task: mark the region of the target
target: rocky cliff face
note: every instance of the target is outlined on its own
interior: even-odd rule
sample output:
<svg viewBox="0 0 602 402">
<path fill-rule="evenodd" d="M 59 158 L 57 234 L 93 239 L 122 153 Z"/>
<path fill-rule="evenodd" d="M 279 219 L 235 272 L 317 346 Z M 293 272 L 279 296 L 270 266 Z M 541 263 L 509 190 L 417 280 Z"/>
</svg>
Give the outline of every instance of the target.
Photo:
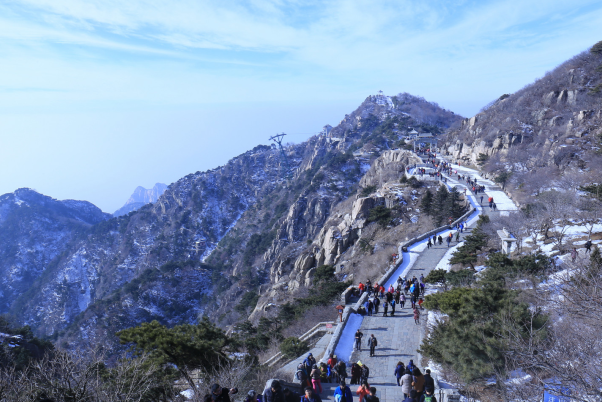
<svg viewBox="0 0 602 402">
<path fill-rule="evenodd" d="M 268 146 L 259 146 L 210 171 L 193 173 L 170 185 L 158 200 L 126 215 L 102 221 L 82 231 L 67 245 L 53 252 L 37 266 L 39 273 L 29 287 L 6 302 L 4 312 L 10 312 L 42 334 L 54 337 L 66 345 L 77 345 L 87 341 L 115 344 L 114 331 L 154 319 L 169 325 L 195 321 L 200 314 L 205 314 L 224 326 L 246 318 L 247 314 L 262 315 L 267 304 L 289 299 L 300 289 L 311 285 L 313 268 L 322 264 L 334 264 L 341 275 L 350 277 L 363 254 L 358 251 L 357 242 L 363 237 L 370 255 L 387 254 L 393 248 L 374 237 L 376 223 L 369 224 L 366 219 L 374 206 L 399 207 L 399 214 L 392 223 L 391 239 L 410 233 L 417 218 L 411 204 L 417 201 L 416 191 L 398 183 L 400 174 L 408 163 L 413 163 L 411 155 L 402 149 L 404 138 L 410 130 L 441 132 L 461 118 L 422 99 L 403 94 L 396 97 L 372 96 L 334 128 L 303 143 L 285 147 L 290 172 L 285 172 L 280 153 Z M 251 291 L 261 295 L 259 303 L 248 308 L 246 314 L 235 308 L 244 293 Z"/>
<path fill-rule="evenodd" d="M 560 159 L 565 159 L 564 163 L 570 163 L 571 158 L 567 158 L 567 149 L 587 149 L 598 145 L 598 138 L 602 133 L 602 53 L 587 51 L 564 63 L 542 78 L 514 94 L 504 95 L 479 114 L 462 122 L 461 126 L 454 130 L 449 134 L 445 151 L 458 159 L 475 163 L 488 157 L 497 156 L 512 163 L 518 159 L 525 159 L 523 155 L 515 156 L 519 150 L 523 150 L 531 166 L 540 165 L 559 165 Z"/>
</svg>

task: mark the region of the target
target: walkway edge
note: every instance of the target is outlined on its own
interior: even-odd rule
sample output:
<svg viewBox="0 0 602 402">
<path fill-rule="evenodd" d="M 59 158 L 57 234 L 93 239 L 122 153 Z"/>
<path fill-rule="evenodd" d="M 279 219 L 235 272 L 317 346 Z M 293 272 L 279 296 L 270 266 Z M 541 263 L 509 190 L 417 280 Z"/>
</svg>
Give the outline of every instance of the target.
<svg viewBox="0 0 602 402">
<path fill-rule="evenodd" d="M 383 275 L 378 283 L 382 284 L 386 283 L 403 262 L 403 249 L 409 247 L 415 243 L 419 242 L 433 235 L 442 231 L 451 229 L 458 223 L 462 222 L 477 210 L 471 205 L 470 210 L 451 224 L 442 226 L 422 234 L 399 245 L 399 255 L 400 257 L 397 262 L 388 269 Z M 353 307 L 349 306 L 346 307 L 343 314 L 342 321 L 337 327 L 323 356 L 320 360 L 321 363 L 326 363 L 330 355 L 335 351 L 351 313 L 356 313 L 361 305 L 365 302 L 368 297 L 368 293 L 366 291 Z"/>
</svg>

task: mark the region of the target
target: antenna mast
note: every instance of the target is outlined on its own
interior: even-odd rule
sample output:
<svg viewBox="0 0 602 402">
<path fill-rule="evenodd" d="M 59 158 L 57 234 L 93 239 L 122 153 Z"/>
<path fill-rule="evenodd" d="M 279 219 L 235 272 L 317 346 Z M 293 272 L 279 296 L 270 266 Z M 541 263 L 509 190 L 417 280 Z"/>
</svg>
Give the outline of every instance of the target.
<svg viewBox="0 0 602 402">
<path fill-rule="evenodd" d="M 282 145 L 282 141 L 284 136 L 287 134 L 283 133 L 280 133 L 282 134 L 277 134 L 269 138 L 270 140 L 275 142 L 278 146 L 280 152 L 281 166 L 281 174 L 282 172 L 282 165 L 284 165 L 285 169 L 284 174 L 282 175 L 284 178 L 288 178 L 290 173 L 290 168 L 286 154 Z"/>
</svg>

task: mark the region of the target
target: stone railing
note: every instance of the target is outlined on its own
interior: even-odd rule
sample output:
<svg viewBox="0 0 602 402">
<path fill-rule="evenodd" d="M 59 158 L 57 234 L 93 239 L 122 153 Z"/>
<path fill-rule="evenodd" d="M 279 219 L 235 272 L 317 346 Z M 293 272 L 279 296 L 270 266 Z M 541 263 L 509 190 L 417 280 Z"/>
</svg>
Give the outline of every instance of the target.
<svg viewBox="0 0 602 402">
<path fill-rule="evenodd" d="M 448 225 L 442 226 L 422 234 L 399 245 L 399 257 L 395 263 L 391 265 L 377 283 L 384 285 L 403 262 L 403 252 L 407 252 L 408 247 L 433 235 L 446 230 L 453 229 L 455 225 L 464 221 L 473 214 L 477 210 L 471 205 L 471 209 L 458 219 Z M 326 363 L 330 355 L 334 353 L 340 339 L 351 314 L 356 313 L 368 297 L 368 292 L 364 292 L 358 301 L 352 306 L 346 306 L 343 312 L 342 319 L 337 326 L 320 362 Z M 440 402 L 455 402 L 460 400 L 460 395 L 456 389 L 440 389 L 437 382 L 437 391 Z M 351 286 L 341 293 L 341 301 L 344 306 L 347 303 L 354 288 L 355 287 Z M 444 182 L 437 177 L 427 177 L 448 186 L 447 179 Z M 429 166 L 425 164 L 417 164 L 418 167 Z M 405 171 L 406 177 L 408 174 L 407 169 Z M 425 175 L 420 178 L 426 178 Z"/>
<path fill-rule="evenodd" d="M 331 331 L 335 324 L 337 327 L 341 324 L 338 325 L 331 322 L 320 322 L 300 336 L 298 340 L 306 341 L 321 333 L 325 333 Z M 284 357 L 281 352 L 279 352 L 267 360 L 263 363 L 271 367 L 281 361 Z M 330 323 L 331 327 L 327 327 Z"/>
</svg>

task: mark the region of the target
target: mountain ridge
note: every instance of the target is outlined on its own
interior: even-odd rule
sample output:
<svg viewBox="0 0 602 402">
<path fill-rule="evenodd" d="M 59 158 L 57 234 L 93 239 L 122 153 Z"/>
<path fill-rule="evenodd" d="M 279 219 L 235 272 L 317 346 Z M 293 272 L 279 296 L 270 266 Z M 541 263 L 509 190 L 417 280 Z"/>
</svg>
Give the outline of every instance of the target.
<svg viewBox="0 0 602 402">
<path fill-rule="evenodd" d="M 156 202 L 160 196 L 164 193 L 168 186 L 162 183 L 156 183 L 151 189 L 147 189 L 141 186 L 137 187 L 124 205 L 112 214 L 116 217 L 127 214 L 140 208 L 146 204 Z"/>
</svg>

